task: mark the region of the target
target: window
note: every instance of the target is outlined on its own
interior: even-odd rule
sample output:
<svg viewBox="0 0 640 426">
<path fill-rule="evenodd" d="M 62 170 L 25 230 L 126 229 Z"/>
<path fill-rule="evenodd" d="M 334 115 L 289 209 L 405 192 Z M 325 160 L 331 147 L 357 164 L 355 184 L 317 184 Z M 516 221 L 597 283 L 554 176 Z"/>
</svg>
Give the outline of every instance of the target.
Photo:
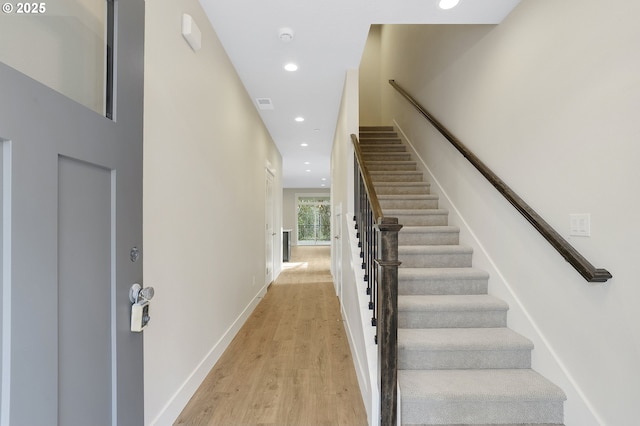
<svg viewBox="0 0 640 426">
<path fill-rule="evenodd" d="M 3 11 L 0 15 L 0 61 L 100 114 L 111 118 L 112 109 L 111 98 L 113 77 L 111 56 L 113 52 L 113 0 L 55 0 L 31 2 L 10 2 L 4 3 Z"/>
<path fill-rule="evenodd" d="M 323 245 L 330 244 L 331 228 L 330 230 L 331 215 L 330 198 L 327 196 L 298 196 L 297 201 L 297 237 L 298 245 Z"/>
</svg>

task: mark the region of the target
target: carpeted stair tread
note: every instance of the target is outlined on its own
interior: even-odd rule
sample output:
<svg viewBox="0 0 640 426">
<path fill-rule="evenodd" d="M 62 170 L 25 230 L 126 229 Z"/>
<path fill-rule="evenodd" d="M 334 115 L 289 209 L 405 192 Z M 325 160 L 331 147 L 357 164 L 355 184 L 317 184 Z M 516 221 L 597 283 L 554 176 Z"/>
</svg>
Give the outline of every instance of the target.
<svg viewBox="0 0 640 426">
<path fill-rule="evenodd" d="M 402 171 L 391 170 L 389 171 L 370 171 L 369 173 L 371 178 L 374 183 L 374 187 L 376 182 L 423 182 L 423 176 L 422 172 L 416 171 Z"/>
<path fill-rule="evenodd" d="M 430 194 L 430 183 L 422 181 L 423 182 L 378 182 L 374 184 L 374 187 L 377 195 L 408 194 Z"/>
<path fill-rule="evenodd" d="M 459 295 L 463 294 L 470 295 L 487 293 L 489 274 L 482 270 L 475 268 L 398 268 L 399 295 Z"/>
<path fill-rule="evenodd" d="M 533 345 L 529 340 L 505 327 L 498 328 L 444 328 L 422 329 L 398 329 L 398 361 L 400 369 L 422 370 L 427 369 L 469 369 L 486 368 L 490 369 L 515 368 L 531 368 L 531 352 Z"/>
<path fill-rule="evenodd" d="M 382 187 L 401 187 L 399 188 L 406 187 L 423 186 L 430 187 L 430 183 L 425 181 L 411 182 L 401 182 L 403 181 L 397 182 L 382 181 L 380 182 L 376 182 L 374 185 L 375 188 Z M 382 194 L 385 195 L 394 195 L 392 194 Z"/>
<path fill-rule="evenodd" d="M 381 132 L 393 132 L 394 130 L 394 126 L 390 125 L 377 125 L 373 126 L 359 126 L 359 131 L 362 132 L 380 131 Z"/>
<path fill-rule="evenodd" d="M 474 369 L 470 370 L 398 370 L 398 377 L 402 398 L 402 420 L 403 424 L 508 424 L 529 423 L 533 422 L 546 423 L 563 423 L 562 405 L 566 397 L 562 390 L 536 372 L 530 369 Z"/>
<path fill-rule="evenodd" d="M 378 199 L 381 203 L 383 202 L 391 206 L 397 205 L 399 207 L 390 207 L 388 208 L 408 209 L 412 209 L 414 204 L 418 206 L 423 205 L 430 205 L 437 209 L 439 198 L 438 194 L 379 194 Z M 400 207 L 403 205 L 408 207 Z"/>
<path fill-rule="evenodd" d="M 533 349 L 532 342 L 519 334 L 507 328 L 501 327 L 499 328 L 464 328 L 442 329 L 398 329 L 398 335 L 399 349 L 408 350 L 428 349 L 442 351 L 467 350 L 496 350 Z"/>
<path fill-rule="evenodd" d="M 378 196 L 378 200 L 438 200 L 439 196 L 436 194 L 383 194 Z"/>
<path fill-rule="evenodd" d="M 405 151 L 395 152 L 362 152 L 365 162 L 374 161 L 411 161 L 411 154 Z"/>
<path fill-rule="evenodd" d="M 494 424 L 496 423 L 489 424 L 485 423 L 481 424 L 472 423 L 474 424 L 465 423 L 467 424 L 442 424 L 438 423 L 437 426 L 566 426 L 562 423 L 512 423 L 504 424 L 506 423 Z M 409 424 L 403 423 L 404 426 Z"/>
<path fill-rule="evenodd" d="M 397 137 L 397 133 L 394 131 L 381 131 L 372 130 L 364 132 L 360 132 L 359 137 L 359 139 L 373 138 L 380 137 Z"/>
<path fill-rule="evenodd" d="M 378 152 L 406 152 L 406 147 L 402 144 L 393 144 L 377 143 L 375 144 L 361 144 L 360 147 L 363 153 Z"/>
<path fill-rule="evenodd" d="M 398 235 L 399 241 L 399 245 L 457 245 L 459 242 L 459 228 L 455 226 L 445 225 L 432 225 L 428 226 L 410 225 L 404 225 Z"/>
<path fill-rule="evenodd" d="M 385 160 L 387 161 L 366 161 L 366 166 L 370 172 L 375 171 L 416 171 L 416 161 L 403 160 L 393 161 Z"/>
<path fill-rule="evenodd" d="M 508 311 L 508 304 L 502 300 L 489 295 L 398 295 L 398 307 L 399 311 L 428 311 L 432 312 L 441 311 L 492 311 L 497 310 Z"/>
<path fill-rule="evenodd" d="M 405 226 L 444 226 L 448 225 L 448 210 L 444 209 L 383 209 L 385 216 L 398 218 L 399 223 L 401 223 Z"/>
<path fill-rule="evenodd" d="M 401 139 L 392 137 L 391 136 L 387 137 L 377 136 L 379 137 L 372 136 L 360 137 L 359 142 L 364 145 L 369 144 L 402 144 Z"/>
<path fill-rule="evenodd" d="M 471 267 L 473 250 L 471 247 L 460 245 L 403 245 L 398 247 L 398 256 L 401 263 L 400 268 L 429 267 L 435 267 L 439 268 L 446 267 Z"/>
<path fill-rule="evenodd" d="M 406 215 L 411 215 L 415 216 L 424 215 L 439 215 L 443 214 L 448 215 L 449 211 L 446 209 L 398 209 L 392 208 L 394 209 L 384 209 L 383 214 L 388 217 L 392 217 Z"/>
<path fill-rule="evenodd" d="M 508 306 L 505 302 L 487 295 L 477 294 L 479 295 L 399 295 L 398 300 L 398 327 L 418 329 L 427 328 L 488 328 L 505 327 L 507 318 Z"/>
</svg>

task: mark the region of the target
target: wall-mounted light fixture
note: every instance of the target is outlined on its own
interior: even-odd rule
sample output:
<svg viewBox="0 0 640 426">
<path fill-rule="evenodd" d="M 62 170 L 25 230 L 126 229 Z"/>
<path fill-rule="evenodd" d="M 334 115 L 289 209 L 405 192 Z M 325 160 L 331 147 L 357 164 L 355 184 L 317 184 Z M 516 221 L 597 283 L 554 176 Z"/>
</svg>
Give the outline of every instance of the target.
<svg viewBox="0 0 640 426">
<path fill-rule="evenodd" d="M 187 14 L 183 14 L 182 25 L 182 34 L 185 39 L 193 50 L 196 51 L 201 48 L 202 38 L 201 32 L 191 16 Z"/>
</svg>

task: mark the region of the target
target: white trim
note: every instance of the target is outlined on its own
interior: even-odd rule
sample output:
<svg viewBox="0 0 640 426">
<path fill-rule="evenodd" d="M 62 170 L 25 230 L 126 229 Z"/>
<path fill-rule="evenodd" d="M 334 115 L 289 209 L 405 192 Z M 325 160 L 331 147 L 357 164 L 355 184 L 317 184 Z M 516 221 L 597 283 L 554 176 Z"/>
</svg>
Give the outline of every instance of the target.
<svg viewBox="0 0 640 426">
<path fill-rule="evenodd" d="M 267 160 L 267 166 L 265 166 L 265 210 L 264 225 L 263 229 L 265 230 L 265 268 L 264 285 L 268 285 L 275 280 L 276 258 L 277 257 L 276 250 L 277 245 L 275 239 L 279 235 L 275 231 L 276 206 L 275 197 L 275 177 L 274 172 L 269 166 L 270 164 Z M 267 257 L 266 253 L 268 245 L 270 245 L 271 258 L 270 261 L 271 268 L 270 273 L 267 273 Z M 271 230 L 268 229 L 269 223 L 270 222 Z M 267 189 L 270 187 L 270 195 Z"/>
<path fill-rule="evenodd" d="M 12 232 L 12 179 L 12 147 L 10 141 L 0 140 L 2 144 L 3 159 L 2 206 L 3 219 L 2 263 L 2 283 L 0 291 L 2 291 L 2 330 L 1 353 L 1 362 L 2 382 L 0 388 L 0 426 L 10 426 L 11 367 L 11 296 L 12 272 L 11 268 Z"/>
</svg>

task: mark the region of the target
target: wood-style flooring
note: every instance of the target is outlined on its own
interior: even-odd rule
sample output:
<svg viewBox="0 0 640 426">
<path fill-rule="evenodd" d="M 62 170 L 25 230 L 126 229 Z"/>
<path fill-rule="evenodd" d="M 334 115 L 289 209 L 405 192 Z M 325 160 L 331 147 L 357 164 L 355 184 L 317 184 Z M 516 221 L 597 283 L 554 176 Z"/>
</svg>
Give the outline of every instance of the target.
<svg viewBox="0 0 640 426">
<path fill-rule="evenodd" d="M 291 263 L 286 263 L 282 272 L 180 415 L 174 425 L 345 425 L 352 426 L 367 425 L 367 420 L 329 268 L 330 262 L 329 246 L 298 246 L 292 248 Z"/>
</svg>

